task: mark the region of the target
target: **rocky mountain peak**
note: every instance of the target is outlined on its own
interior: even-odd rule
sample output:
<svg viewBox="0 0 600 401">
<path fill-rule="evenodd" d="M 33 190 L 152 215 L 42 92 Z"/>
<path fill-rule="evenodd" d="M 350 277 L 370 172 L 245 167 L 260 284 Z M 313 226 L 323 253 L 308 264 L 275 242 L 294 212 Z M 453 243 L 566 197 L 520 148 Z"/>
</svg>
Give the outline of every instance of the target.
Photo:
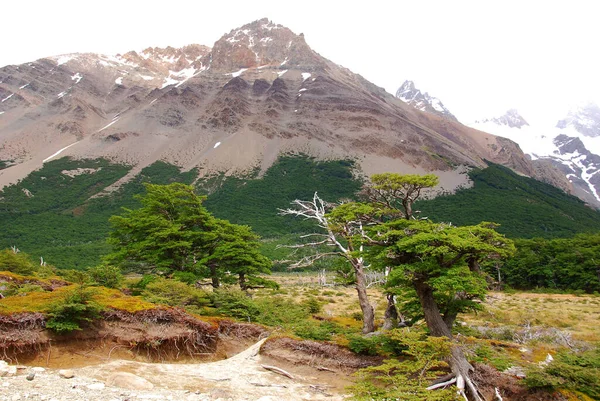
<svg viewBox="0 0 600 401">
<path fill-rule="evenodd" d="M 323 64 L 323 60 L 306 44 L 303 34 L 298 35 L 282 25 L 275 24 L 266 18 L 263 18 L 233 30 L 219 39 L 215 44 L 207 62 L 211 70 L 222 72 L 234 72 L 238 70 L 266 66 L 274 66 L 283 68 L 304 66 L 313 67 Z"/>
<path fill-rule="evenodd" d="M 454 115 L 447 109 L 439 99 L 429 95 L 427 92 L 424 93 L 417 89 L 413 81 L 406 80 L 396 92 L 396 97 L 408 104 L 422 111 L 433 113 L 452 120 L 454 121 L 458 121 Z"/>
<path fill-rule="evenodd" d="M 498 125 L 505 126 L 512 128 L 517 128 L 519 129 L 525 126 L 529 126 L 529 124 L 519 113 L 516 109 L 509 109 L 503 116 L 477 121 L 474 123 L 486 123 L 490 122 L 494 123 Z"/>
<path fill-rule="evenodd" d="M 122 55 L 115 56 L 121 59 L 127 63 L 147 68 L 153 71 L 159 70 L 179 72 L 190 67 L 194 63 L 199 60 L 210 52 L 210 47 L 197 44 L 192 44 L 180 48 L 176 48 L 169 46 L 165 48 L 153 47 L 147 48 L 140 52 L 131 51 Z"/>
<path fill-rule="evenodd" d="M 589 137 L 600 137 L 600 107 L 594 103 L 589 102 L 583 106 L 569 112 L 566 118 L 559 121 L 556 126 L 557 128 L 564 129 L 570 127 L 574 128 L 578 132 Z"/>
</svg>

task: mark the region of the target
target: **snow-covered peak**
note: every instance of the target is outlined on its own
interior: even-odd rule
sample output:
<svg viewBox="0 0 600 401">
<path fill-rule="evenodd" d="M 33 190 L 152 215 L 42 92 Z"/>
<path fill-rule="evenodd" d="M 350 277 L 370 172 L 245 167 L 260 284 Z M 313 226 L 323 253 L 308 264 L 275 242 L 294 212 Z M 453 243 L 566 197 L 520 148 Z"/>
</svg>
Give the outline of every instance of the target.
<svg viewBox="0 0 600 401">
<path fill-rule="evenodd" d="M 422 92 L 416 88 L 414 82 L 407 79 L 396 92 L 396 97 L 406 103 L 422 111 L 433 113 L 457 121 L 456 117 L 448 110 L 438 98 L 431 96 L 426 92 Z"/>
<path fill-rule="evenodd" d="M 567 129 L 571 128 L 585 136 L 594 138 L 596 137 L 600 137 L 600 107 L 594 103 L 590 102 L 576 109 L 569 111 L 567 117 L 557 122 L 556 127 L 560 129 Z"/>
<path fill-rule="evenodd" d="M 499 117 L 492 118 L 488 118 L 474 122 L 477 123 L 475 124 L 492 122 L 493 123 L 502 126 L 507 126 L 507 127 L 520 129 L 525 126 L 529 126 L 529 124 L 519 113 L 516 109 L 510 109 L 503 115 Z"/>
</svg>

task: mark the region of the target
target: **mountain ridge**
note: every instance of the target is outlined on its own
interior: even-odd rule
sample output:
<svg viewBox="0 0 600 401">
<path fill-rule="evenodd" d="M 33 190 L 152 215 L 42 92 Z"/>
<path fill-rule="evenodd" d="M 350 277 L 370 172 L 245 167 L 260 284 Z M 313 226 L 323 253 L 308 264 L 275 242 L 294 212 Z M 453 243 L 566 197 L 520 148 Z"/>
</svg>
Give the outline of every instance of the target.
<svg viewBox="0 0 600 401">
<path fill-rule="evenodd" d="M 0 94 L 5 101 L 1 103 L 0 160 L 10 164 L 0 172 L 0 187 L 15 182 L 58 156 L 95 159 L 100 157 L 134 166 L 131 172 L 115 186 L 121 185 L 144 168 L 158 160 L 174 164 L 187 171 L 197 168 L 201 177 L 219 171 L 234 175 L 257 168 L 264 172 L 281 154 L 300 151 L 322 159 L 354 159 L 365 174 L 387 171 L 420 173 L 433 172 L 441 176 L 446 189 L 466 184 L 462 169 L 466 166 L 484 167 L 487 160 L 506 165 L 524 174 L 536 176 L 536 169 L 513 142 L 471 129 L 453 121 L 417 111 L 358 75 L 322 57 L 308 46 L 304 37 L 262 18 L 226 33 L 210 48 L 197 45 L 182 48 L 148 49 L 116 56 L 85 54 L 56 56 L 21 65 L 0 68 Z"/>
</svg>

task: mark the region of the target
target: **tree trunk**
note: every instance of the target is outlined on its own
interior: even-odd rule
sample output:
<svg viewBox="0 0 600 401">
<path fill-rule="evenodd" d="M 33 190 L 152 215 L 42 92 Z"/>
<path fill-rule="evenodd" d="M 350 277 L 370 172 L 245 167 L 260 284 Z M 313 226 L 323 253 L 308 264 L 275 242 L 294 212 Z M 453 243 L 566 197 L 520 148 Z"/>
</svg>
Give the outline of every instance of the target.
<svg viewBox="0 0 600 401">
<path fill-rule="evenodd" d="M 362 334 L 372 333 L 375 329 L 374 322 L 374 310 L 368 299 L 365 273 L 362 264 L 359 260 L 354 259 L 351 262 L 355 270 L 356 278 L 356 286 L 359 302 L 363 316 L 363 325 Z"/>
<path fill-rule="evenodd" d="M 386 297 L 388 302 L 386 310 L 384 315 L 384 319 L 383 330 L 390 330 L 398 326 L 398 314 L 393 294 L 387 294 Z"/>
<path fill-rule="evenodd" d="M 239 285 L 241 290 L 246 291 L 248 288 L 246 283 L 245 274 L 243 273 L 239 273 Z"/>
<path fill-rule="evenodd" d="M 210 274 L 213 288 L 218 288 L 220 287 L 220 283 L 219 278 L 217 274 L 217 270 L 216 266 L 210 266 L 209 268 L 210 270 Z"/>
<path fill-rule="evenodd" d="M 443 316 L 443 320 L 450 331 L 451 331 L 458 314 L 456 311 L 447 311 Z"/>
<path fill-rule="evenodd" d="M 432 336 L 453 338 L 451 332 L 442 318 L 437 304 L 433 295 L 433 289 L 423 280 L 415 280 L 413 284 L 419 298 L 424 314 L 424 318 Z"/>
<path fill-rule="evenodd" d="M 412 281 L 418 296 L 425 315 L 425 320 L 432 336 L 452 338 L 452 334 L 441 315 L 437 304 L 433 296 L 433 290 L 423 279 Z M 469 377 L 470 373 L 473 369 L 472 365 L 468 361 L 461 347 L 457 344 L 453 344 L 451 348 L 451 354 L 448 362 L 453 373 L 456 377 L 456 384 L 460 395 L 467 400 L 466 391 L 467 389 L 471 399 L 477 401 L 483 401 L 475 384 Z"/>
</svg>

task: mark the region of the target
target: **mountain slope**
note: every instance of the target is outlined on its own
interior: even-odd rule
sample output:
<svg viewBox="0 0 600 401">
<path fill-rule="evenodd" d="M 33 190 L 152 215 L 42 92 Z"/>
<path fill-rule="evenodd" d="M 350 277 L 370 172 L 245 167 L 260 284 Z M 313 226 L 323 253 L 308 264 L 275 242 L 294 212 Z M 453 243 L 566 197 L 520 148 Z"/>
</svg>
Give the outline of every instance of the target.
<svg viewBox="0 0 600 401">
<path fill-rule="evenodd" d="M 508 138 L 518 143 L 525 153 L 529 154 L 536 162 L 543 161 L 548 163 L 564 174 L 570 185 L 573 193 L 586 202 L 596 207 L 600 207 L 600 131 L 600 108 L 593 104 L 588 104 L 570 111 L 566 118 L 559 120 L 555 127 L 535 127 L 529 126 L 516 110 L 511 110 L 503 117 L 474 122 L 473 127 Z"/>
<path fill-rule="evenodd" d="M 535 168 L 513 142 L 471 129 L 455 122 L 415 110 L 359 76 L 320 56 L 309 47 L 303 36 L 263 19 L 233 30 L 217 41 L 211 49 L 195 45 L 179 49 L 150 49 L 114 57 L 90 54 L 78 54 L 46 59 L 18 66 L 0 68 L 0 93 L 5 100 L 0 107 L 0 160 L 8 167 L 0 170 L 0 186 L 15 182 L 59 155 L 80 158 L 106 158 L 133 166 L 128 174 L 108 189 L 113 190 L 134 177 L 143 168 L 161 160 L 180 166 L 187 171 L 198 167 L 201 176 L 220 170 L 236 175 L 258 167 L 262 173 L 284 152 L 301 151 L 321 159 L 354 159 L 365 174 L 386 171 L 421 172 L 433 171 L 440 175 L 445 188 L 450 189 L 465 183 L 460 166 L 485 166 L 487 160 L 507 165 L 526 175 L 537 175 Z"/>
<path fill-rule="evenodd" d="M 421 216 L 437 221 L 451 222 L 456 225 L 467 225 L 476 224 L 482 221 L 491 221 L 500 224 L 498 231 L 514 238 L 527 238 L 542 237 L 546 238 L 569 237 L 581 232 L 597 232 L 600 228 L 600 212 L 588 207 L 579 199 L 553 186 L 530 178 L 520 176 L 506 168 L 496 164 L 482 170 L 476 169 L 469 174 L 474 183 L 473 187 L 459 190 L 453 195 L 441 196 L 431 200 L 418 202 L 415 207 L 421 210 Z"/>
</svg>

